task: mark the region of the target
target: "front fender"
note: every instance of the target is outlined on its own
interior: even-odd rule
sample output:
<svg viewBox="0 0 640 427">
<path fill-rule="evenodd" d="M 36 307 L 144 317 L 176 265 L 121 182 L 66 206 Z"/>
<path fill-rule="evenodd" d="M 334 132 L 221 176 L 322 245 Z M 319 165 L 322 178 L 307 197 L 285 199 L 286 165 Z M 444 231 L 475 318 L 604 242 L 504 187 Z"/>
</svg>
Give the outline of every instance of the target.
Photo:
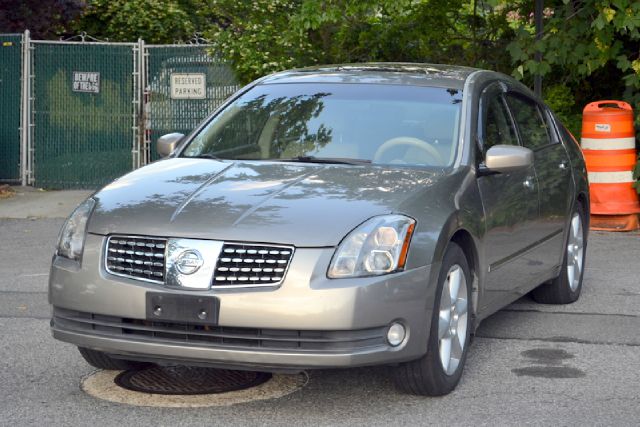
<svg viewBox="0 0 640 427">
<path fill-rule="evenodd" d="M 447 245 L 455 234 L 462 230 L 470 235 L 475 247 L 479 249 L 479 243 L 485 231 L 485 221 L 484 212 L 476 180 L 475 170 L 467 167 L 459 169 L 443 179 L 442 183 L 435 188 L 431 188 L 419 197 L 413 198 L 411 202 L 404 205 L 402 210 L 417 220 L 417 224 L 411 244 L 411 248 L 407 264 L 408 268 L 416 268 L 420 266 L 441 262 Z"/>
<path fill-rule="evenodd" d="M 438 186 L 438 190 L 425 195 L 419 199 L 428 202 L 420 206 L 413 206 L 411 212 L 418 222 L 411 244 L 411 249 L 407 266 L 412 269 L 425 264 L 431 265 L 429 279 L 429 286 L 436 286 L 444 253 L 449 243 L 453 240 L 462 245 L 469 258 L 473 279 L 474 309 L 478 306 L 477 301 L 481 294 L 481 285 L 484 281 L 486 270 L 484 252 L 481 244 L 485 231 L 485 215 L 476 180 L 475 170 L 471 168 L 465 168 L 451 174 L 443 184 Z"/>
</svg>

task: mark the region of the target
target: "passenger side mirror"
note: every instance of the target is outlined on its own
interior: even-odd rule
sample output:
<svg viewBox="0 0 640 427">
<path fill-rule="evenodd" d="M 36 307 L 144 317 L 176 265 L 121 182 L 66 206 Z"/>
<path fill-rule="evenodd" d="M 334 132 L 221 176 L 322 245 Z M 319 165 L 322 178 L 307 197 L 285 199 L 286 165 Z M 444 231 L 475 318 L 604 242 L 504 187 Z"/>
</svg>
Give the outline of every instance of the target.
<svg viewBox="0 0 640 427">
<path fill-rule="evenodd" d="M 184 134 L 178 133 L 171 133 L 162 136 L 157 140 L 156 147 L 157 152 L 162 158 L 169 156 L 177 147 L 180 141 L 184 138 Z"/>
<path fill-rule="evenodd" d="M 528 167 L 532 165 L 534 160 L 534 156 L 533 151 L 528 148 L 512 145 L 495 145 L 488 149 L 485 158 L 485 165 L 484 169 L 488 172 L 493 173 L 502 173 Z"/>
</svg>

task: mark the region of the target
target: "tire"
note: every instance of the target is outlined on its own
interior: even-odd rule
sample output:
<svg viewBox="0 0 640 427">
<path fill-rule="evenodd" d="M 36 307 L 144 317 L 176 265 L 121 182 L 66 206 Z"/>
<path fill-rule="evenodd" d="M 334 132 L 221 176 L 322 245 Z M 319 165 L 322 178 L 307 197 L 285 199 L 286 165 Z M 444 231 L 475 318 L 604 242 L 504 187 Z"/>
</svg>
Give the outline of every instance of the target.
<svg viewBox="0 0 640 427">
<path fill-rule="evenodd" d="M 393 368 L 393 376 L 397 387 L 404 392 L 417 395 L 436 396 L 446 395 L 455 389 L 461 377 L 470 342 L 471 320 L 471 277 L 468 262 L 462 249 L 456 243 L 450 243 L 445 251 L 436 289 L 434 308 L 428 340 L 427 352 L 422 358 L 401 364 Z M 455 296 L 458 317 L 450 315 L 455 311 L 445 309 L 441 312 L 448 313 L 451 321 L 446 320 L 446 316 L 442 317 L 444 328 L 440 328 L 441 318 L 440 314 L 442 308 L 452 306 L 454 298 L 445 298 L 452 293 L 445 294 L 443 299 L 443 289 L 449 290 L 455 281 L 455 277 L 459 277 L 458 291 Z M 441 359 L 441 344 L 446 347 L 447 338 L 450 344 L 449 360 L 445 369 L 445 356 Z M 455 339 L 460 343 L 460 336 L 464 336 L 464 342 L 459 346 L 455 346 Z M 466 290 L 466 302 L 461 301 L 462 290 Z M 459 356 L 455 362 L 453 357 L 456 352 Z M 453 346 L 462 350 L 457 353 Z M 455 330 L 456 334 L 451 333 Z"/>
<path fill-rule="evenodd" d="M 555 279 L 541 285 L 532 291 L 532 296 L 535 301 L 539 303 L 550 304 L 568 304 L 577 301 L 580 295 L 581 291 L 584 272 L 587 242 L 587 233 L 584 209 L 578 201 L 572 214 L 565 244 L 563 261 L 560 273 Z M 576 249 L 577 244 L 580 248 Z"/>
<path fill-rule="evenodd" d="M 132 370 L 144 368 L 149 365 L 148 363 L 132 361 L 114 358 L 111 357 L 105 353 L 99 351 L 81 347 L 77 347 L 80 353 L 87 363 L 96 368 L 107 370 Z"/>
</svg>

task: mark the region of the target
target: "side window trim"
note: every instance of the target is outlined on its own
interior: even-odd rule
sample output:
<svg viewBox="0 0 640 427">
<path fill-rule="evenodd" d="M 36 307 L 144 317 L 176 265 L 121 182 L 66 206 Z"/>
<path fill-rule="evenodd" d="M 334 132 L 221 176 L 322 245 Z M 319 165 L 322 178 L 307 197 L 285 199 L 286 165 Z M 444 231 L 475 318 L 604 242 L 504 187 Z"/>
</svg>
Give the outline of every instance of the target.
<svg viewBox="0 0 640 427">
<path fill-rule="evenodd" d="M 519 146 L 524 147 L 522 139 L 520 135 L 520 132 L 512 112 L 510 108 L 506 99 L 506 95 L 509 92 L 503 92 L 500 96 L 501 103 L 502 103 L 507 113 L 508 119 L 511 126 L 515 133 L 517 141 Z"/>
<path fill-rule="evenodd" d="M 520 93 L 508 89 L 502 96 L 504 104 L 506 105 L 509 117 L 512 124 L 516 132 L 516 136 L 518 140 L 520 146 L 524 147 L 524 143 L 519 125 L 515 119 L 515 117 L 511 107 L 507 101 L 506 97 L 510 95 L 516 96 Z"/>
<path fill-rule="evenodd" d="M 496 94 L 506 112 L 506 119 L 514 132 L 518 146 L 523 146 L 522 140 L 516 123 L 510 108 L 505 98 L 505 94 L 509 92 L 507 85 L 503 81 L 496 80 L 489 83 L 481 90 L 480 94 L 477 125 L 476 136 L 476 148 L 479 154 L 478 163 L 484 162 L 485 132 L 486 114 L 488 107 L 487 99 Z"/>
<path fill-rule="evenodd" d="M 475 141 L 477 150 L 480 155 L 479 161 L 485 160 L 481 157 L 483 157 L 485 133 L 485 128 L 487 108 L 487 101 L 491 93 L 499 87 L 498 82 L 491 82 L 484 87 L 480 92 L 478 111 L 478 116 L 476 134 L 476 141 Z"/>
<path fill-rule="evenodd" d="M 546 146 L 548 146 L 557 144 L 561 143 L 561 137 L 559 128 L 555 117 L 551 110 L 545 105 L 539 105 L 542 110 L 549 127 L 551 134 L 551 143 Z"/>
</svg>

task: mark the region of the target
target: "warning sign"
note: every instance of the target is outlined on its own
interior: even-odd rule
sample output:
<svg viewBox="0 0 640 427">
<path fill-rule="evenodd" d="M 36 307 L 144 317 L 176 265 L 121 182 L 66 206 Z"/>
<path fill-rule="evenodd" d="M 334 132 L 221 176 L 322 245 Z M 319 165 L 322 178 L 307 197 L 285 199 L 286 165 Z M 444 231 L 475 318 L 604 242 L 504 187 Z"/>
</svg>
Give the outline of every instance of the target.
<svg viewBox="0 0 640 427">
<path fill-rule="evenodd" d="M 206 99 L 206 75 L 202 73 L 173 73 L 171 76 L 171 99 Z"/>
<path fill-rule="evenodd" d="M 72 90 L 75 92 L 96 93 L 100 93 L 100 72 L 80 72 L 74 71 L 73 73 Z"/>
</svg>

